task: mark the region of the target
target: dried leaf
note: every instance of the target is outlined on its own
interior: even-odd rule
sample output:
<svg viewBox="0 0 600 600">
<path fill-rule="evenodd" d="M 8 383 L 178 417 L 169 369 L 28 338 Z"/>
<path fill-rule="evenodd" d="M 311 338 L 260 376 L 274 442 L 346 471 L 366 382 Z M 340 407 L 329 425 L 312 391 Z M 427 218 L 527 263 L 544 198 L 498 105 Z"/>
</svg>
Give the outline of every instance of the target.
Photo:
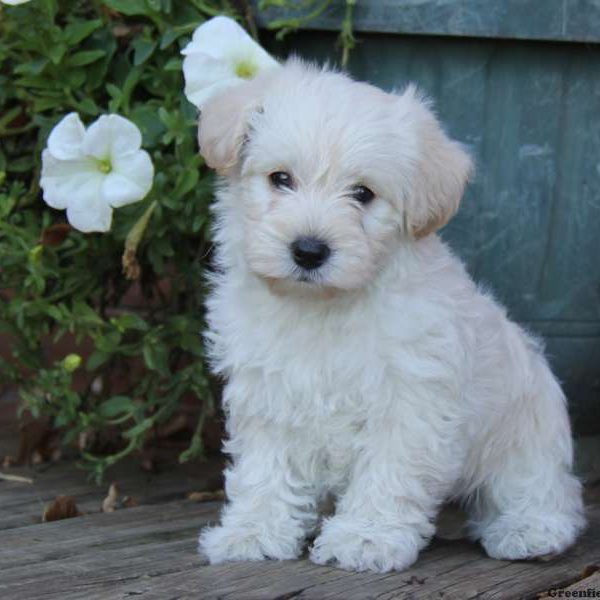
<svg viewBox="0 0 600 600">
<path fill-rule="evenodd" d="M 597 572 L 600 572 L 600 565 L 594 564 L 589 565 L 585 566 L 580 575 L 580 579 L 585 579 Z"/>
<path fill-rule="evenodd" d="M 140 459 L 140 468 L 144 471 L 150 473 L 156 472 L 157 468 L 156 453 L 154 449 L 146 447 L 147 448 L 142 449 Z"/>
<path fill-rule="evenodd" d="M 58 223 L 46 227 L 42 232 L 40 240 L 40 244 L 44 246 L 57 246 L 62 243 L 71 230 L 71 226 L 66 223 Z"/>
<path fill-rule="evenodd" d="M 74 498 L 70 496 L 65 496 L 61 495 L 56 497 L 55 500 L 48 504 L 45 509 L 42 518 L 42 522 L 48 522 L 80 516 L 82 514 L 77 507 Z"/>
<path fill-rule="evenodd" d="M 102 512 L 108 513 L 113 512 L 116 510 L 118 502 L 118 495 L 119 491 L 116 483 L 112 483 L 109 488 L 108 493 L 106 497 L 102 503 Z"/>
<path fill-rule="evenodd" d="M 92 435 L 91 430 L 87 429 L 80 432 L 78 436 L 77 444 L 78 448 L 81 452 L 87 450 L 90 444 L 89 442 Z"/>
<path fill-rule="evenodd" d="M 153 212 L 157 205 L 157 201 L 153 201 L 134 225 L 129 232 L 126 238 L 125 243 L 124 252 L 122 256 L 122 269 L 127 280 L 136 280 L 140 278 L 141 272 L 141 268 L 137 259 L 136 254 L 138 246 L 142 239 Z"/>
<path fill-rule="evenodd" d="M 202 502 L 221 501 L 225 499 L 225 494 L 224 490 L 218 490 L 214 491 L 191 492 L 187 494 L 187 499 L 194 502 Z"/>
<path fill-rule="evenodd" d="M 119 23 L 113 27 L 112 32 L 115 38 L 127 37 L 132 34 L 132 28 L 127 25 L 123 23 Z"/>
<path fill-rule="evenodd" d="M 20 426 L 19 447 L 16 463 L 20 464 L 24 464 L 32 462 L 36 464 L 43 462 L 51 447 L 53 431 L 50 425 L 50 421 L 48 417 L 38 419 L 34 419 L 28 414 Z"/>
<path fill-rule="evenodd" d="M 123 23 L 119 23 L 114 26 L 112 30 L 114 37 L 119 38 L 130 38 L 140 33 L 143 29 L 143 25 L 130 25 Z"/>
<path fill-rule="evenodd" d="M 130 496 L 124 496 L 121 502 L 121 505 L 125 508 L 130 508 L 138 506 L 138 502 L 132 497 Z"/>
<path fill-rule="evenodd" d="M 123 252 L 122 261 L 122 266 L 123 272 L 127 280 L 136 280 L 140 278 L 141 272 L 141 268 L 137 259 L 135 250 L 127 249 Z"/>
</svg>

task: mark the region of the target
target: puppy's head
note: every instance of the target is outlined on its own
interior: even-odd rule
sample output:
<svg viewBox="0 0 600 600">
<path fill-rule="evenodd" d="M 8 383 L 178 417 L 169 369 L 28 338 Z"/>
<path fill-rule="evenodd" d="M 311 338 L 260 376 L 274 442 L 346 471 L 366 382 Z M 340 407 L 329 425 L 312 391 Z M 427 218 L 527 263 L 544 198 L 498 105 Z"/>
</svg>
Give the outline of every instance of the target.
<svg viewBox="0 0 600 600">
<path fill-rule="evenodd" d="M 447 137 L 426 102 L 411 86 L 400 94 L 389 94 L 367 84 L 355 82 L 343 74 L 329 72 L 292 60 L 285 65 L 211 99 L 202 109 L 199 131 L 200 150 L 208 165 L 231 180 L 235 197 L 244 225 L 244 255 L 251 270 L 281 290 L 356 289 L 371 282 L 401 238 L 419 239 L 441 228 L 456 211 L 473 164 L 461 146 Z"/>
</svg>

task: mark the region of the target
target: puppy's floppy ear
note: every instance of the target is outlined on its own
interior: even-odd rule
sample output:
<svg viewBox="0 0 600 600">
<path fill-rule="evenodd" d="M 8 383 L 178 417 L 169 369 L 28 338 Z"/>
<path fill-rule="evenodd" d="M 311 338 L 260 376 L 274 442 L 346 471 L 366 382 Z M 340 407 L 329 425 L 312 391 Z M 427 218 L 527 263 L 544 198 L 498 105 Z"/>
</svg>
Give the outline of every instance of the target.
<svg viewBox="0 0 600 600">
<path fill-rule="evenodd" d="M 443 130 L 430 108 L 429 102 L 420 95 L 411 85 L 400 99 L 409 103 L 409 111 L 416 119 L 416 131 L 418 148 L 416 171 L 406 207 L 406 220 L 411 233 L 417 239 L 424 237 L 444 226 L 457 211 L 466 185 L 473 172 L 473 162 L 460 144 L 450 139 Z"/>
<path fill-rule="evenodd" d="M 201 108 L 198 132 L 198 138 L 200 153 L 209 167 L 215 169 L 220 175 L 227 175 L 237 165 L 241 149 L 248 133 L 251 112 L 260 110 L 261 99 L 267 82 L 263 76 L 234 86 L 227 88 L 209 99 Z"/>
</svg>

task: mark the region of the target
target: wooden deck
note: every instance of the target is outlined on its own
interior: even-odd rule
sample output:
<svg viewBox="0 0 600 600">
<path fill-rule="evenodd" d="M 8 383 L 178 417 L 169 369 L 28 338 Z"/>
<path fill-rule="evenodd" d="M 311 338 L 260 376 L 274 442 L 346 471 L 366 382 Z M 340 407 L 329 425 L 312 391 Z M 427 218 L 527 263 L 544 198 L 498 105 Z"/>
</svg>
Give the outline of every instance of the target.
<svg viewBox="0 0 600 600">
<path fill-rule="evenodd" d="M 134 460 L 111 472 L 109 481 L 118 481 L 121 495 L 131 496 L 137 506 L 101 513 L 101 505 L 107 494 L 108 484 L 99 487 L 86 481 L 84 473 L 71 461 L 63 460 L 49 466 L 0 468 L 0 473 L 31 478 L 32 482 L 0 480 L 0 600 L 66 599 L 107 600 L 137 598 L 163 600 L 179 598 L 244 600 L 337 599 L 341 600 L 446 599 L 494 598 L 502 600 L 543 598 L 549 589 L 594 590 L 600 598 L 600 484 L 588 490 L 590 527 L 577 546 L 563 556 L 548 562 L 505 562 L 488 559 L 480 547 L 463 539 L 436 539 L 409 571 L 389 574 L 349 573 L 335 568 L 316 566 L 307 560 L 207 566 L 195 552 L 199 528 L 217 519 L 220 503 L 186 500 L 190 492 L 219 489 L 222 461 L 214 460 L 199 465 L 174 467 L 175 463 L 156 474 L 145 473 Z M 42 522 L 43 509 L 58 495 L 72 495 L 82 516 L 50 522 Z M 0 425 L 0 456 L 10 452 L 11 435 Z M 456 533 L 456 522 L 441 528 Z"/>
<path fill-rule="evenodd" d="M 122 492 L 132 494 L 141 505 L 105 514 L 99 511 L 107 489 L 85 483 L 82 473 L 68 463 L 55 465 L 43 472 L 13 468 L 10 472 L 33 477 L 34 483 L 0 481 L 0 596 L 3 600 L 66 599 L 117 599 L 135 597 L 154 599 L 188 598 L 257 600 L 312 599 L 336 598 L 341 599 L 442 598 L 446 599 L 493 598 L 504 600 L 520 598 L 538 598 L 551 588 L 595 589 L 600 597 L 600 507 L 598 489 L 590 494 L 589 510 L 591 526 L 579 544 L 564 556 L 549 562 L 505 562 L 488 559 L 479 547 L 464 540 L 436 540 L 422 555 L 415 567 L 405 572 L 390 574 L 350 573 L 333 568 L 316 566 L 306 560 L 210 566 L 203 564 L 196 552 L 196 538 L 201 526 L 218 518 L 219 502 L 200 503 L 185 499 L 187 493 L 209 485 L 217 465 L 200 466 L 196 478 L 176 471 L 150 476 L 133 470 L 120 481 Z M 42 509 L 58 494 L 71 494 L 85 515 L 53 522 L 41 522 Z"/>
</svg>

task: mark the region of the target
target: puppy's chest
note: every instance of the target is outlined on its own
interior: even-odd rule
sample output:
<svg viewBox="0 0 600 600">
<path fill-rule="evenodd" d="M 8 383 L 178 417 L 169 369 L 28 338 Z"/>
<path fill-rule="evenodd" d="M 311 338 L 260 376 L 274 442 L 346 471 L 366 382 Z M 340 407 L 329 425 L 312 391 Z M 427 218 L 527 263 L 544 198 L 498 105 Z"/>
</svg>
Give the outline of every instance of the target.
<svg viewBox="0 0 600 600">
<path fill-rule="evenodd" d="M 328 310 L 313 310 L 298 302 L 281 300 L 249 290 L 229 289 L 225 285 L 209 303 L 209 319 L 212 335 L 212 357 L 218 371 L 230 380 L 227 402 L 230 408 L 241 413 L 259 415 L 276 421 L 303 425 L 318 417 L 332 419 L 349 415 L 361 419 L 376 405 L 381 407 L 399 403 L 397 399 L 414 396 L 414 392 L 426 379 L 449 380 L 455 378 L 453 343 L 447 327 L 441 329 L 422 317 L 423 313 L 414 303 L 402 302 L 351 307 L 330 304 Z"/>
<path fill-rule="evenodd" d="M 359 322 L 346 322 L 337 315 L 312 315 L 295 313 L 291 310 L 256 311 L 233 303 L 228 306 L 223 304 L 209 318 L 215 341 L 214 349 L 221 370 L 230 380 L 231 401 L 249 403 L 247 408 L 262 414 L 275 414 L 293 421 L 311 415 L 331 416 L 349 410 L 356 413 L 384 376 L 385 363 L 375 348 L 374 331 Z"/>
</svg>

